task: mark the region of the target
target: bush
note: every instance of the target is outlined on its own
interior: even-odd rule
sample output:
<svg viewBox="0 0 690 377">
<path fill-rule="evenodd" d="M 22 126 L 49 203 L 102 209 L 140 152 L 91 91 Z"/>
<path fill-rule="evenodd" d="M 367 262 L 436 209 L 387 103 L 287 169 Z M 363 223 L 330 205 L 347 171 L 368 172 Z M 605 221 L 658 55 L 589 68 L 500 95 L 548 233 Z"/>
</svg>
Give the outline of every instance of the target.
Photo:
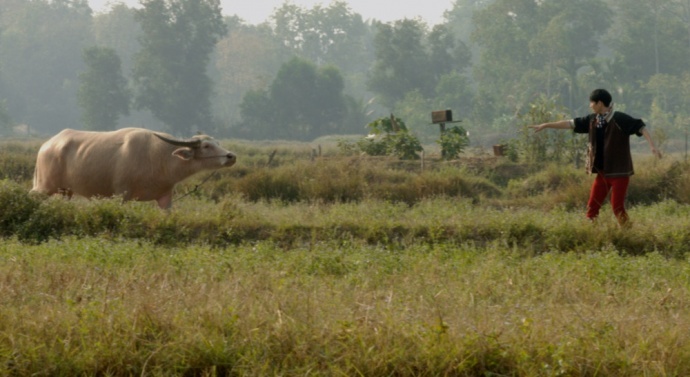
<svg viewBox="0 0 690 377">
<path fill-rule="evenodd" d="M 382 140 L 377 140 L 373 137 L 366 137 L 356 142 L 356 147 L 362 152 L 370 156 L 384 156 L 388 154 L 388 148 L 387 143 Z"/>
<path fill-rule="evenodd" d="M 16 233 L 33 214 L 39 206 L 39 202 L 36 195 L 30 195 L 27 191 L 17 184 L 8 180 L 2 180 L 0 183 L 0 214 L 0 236 L 7 237 Z"/>
<path fill-rule="evenodd" d="M 362 152 L 371 156 L 381 156 L 388 155 L 395 156 L 403 160 L 419 159 L 418 152 L 424 151 L 419 139 L 408 130 L 405 124 L 400 118 L 396 118 L 391 113 L 391 117 L 386 117 L 380 118 L 370 123 L 367 127 L 372 131 L 370 135 L 356 142 L 356 146 Z M 345 142 L 340 142 L 339 146 L 344 153 L 351 153 L 354 149 L 355 145 Z"/>
<path fill-rule="evenodd" d="M 586 140 L 582 139 L 584 135 L 575 135 L 571 132 L 564 132 L 560 130 L 553 130 L 543 131 L 536 134 L 526 126 L 535 125 L 556 120 L 568 119 L 566 109 L 557 105 L 555 98 L 542 97 L 530 105 L 529 110 L 526 114 L 519 114 L 518 117 L 521 123 L 519 130 L 520 137 L 517 145 L 520 157 L 526 162 L 541 163 L 546 161 L 557 162 L 571 162 L 580 158 L 586 145 Z"/>
<path fill-rule="evenodd" d="M 388 153 L 403 160 L 416 160 L 420 158 L 418 153 L 423 151 L 420 141 L 417 137 L 408 132 L 398 132 L 398 133 L 390 135 L 390 139 L 388 143 Z"/>
<path fill-rule="evenodd" d="M 0 179 L 10 179 L 19 182 L 29 181 L 32 179 L 35 165 L 37 146 L 32 143 L 26 142 L 22 143 L 18 142 L 6 142 L 0 148 Z"/>
<path fill-rule="evenodd" d="M 283 201 L 292 202 L 300 200 L 299 177 L 298 172 L 294 171 L 294 167 L 271 170 L 269 169 L 260 169 L 238 181 L 237 189 L 241 193 L 249 200 L 256 201 L 263 199 L 277 199 Z"/>
<path fill-rule="evenodd" d="M 449 160 L 457 158 L 469 144 L 469 138 L 465 129 L 458 126 L 454 126 L 440 135 L 438 142 L 442 150 L 442 155 L 444 159 Z"/>
<path fill-rule="evenodd" d="M 587 175 L 572 168 L 566 168 L 556 165 L 548 165 L 545 169 L 525 179 L 511 180 L 508 185 L 508 194 L 513 197 L 524 197 L 547 194 L 563 190 L 569 186 L 579 183 Z"/>
<path fill-rule="evenodd" d="M 76 210 L 73 202 L 65 200 L 61 197 L 55 196 L 42 201 L 20 228 L 18 234 L 19 240 L 30 242 L 42 242 L 54 238 L 59 238 L 64 235 L 75 233 L 77 229 Z"/>
</svg>

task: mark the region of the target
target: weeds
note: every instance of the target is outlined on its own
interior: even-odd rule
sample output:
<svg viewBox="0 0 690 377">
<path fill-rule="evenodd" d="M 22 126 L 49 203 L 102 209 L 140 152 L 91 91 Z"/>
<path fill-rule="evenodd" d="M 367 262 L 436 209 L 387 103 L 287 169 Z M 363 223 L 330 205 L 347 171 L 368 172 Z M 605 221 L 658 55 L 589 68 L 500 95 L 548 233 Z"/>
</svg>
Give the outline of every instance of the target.
<svg viewBox="0 0 690 377">
<path fill-rule="evenodd" d="M 394 252 L 360 243 L 325 242 L 286 250 L 269 241 L 218 249 L 205 246 L 161 247 L 148 242 L 68 238 L 29 247 L 11 240 L 0 245 L 0 271 L 4 279 L 0 289 L 0 362 L 11 373 L 23 375 L 37 372 L 50 374 L 259 375 L 333 374 L 358 375 L 473 375 L 489 373 L 520 376 L 656 374 L 656 368 L 671 368 L 681 375 L 690 372 L 688 340 L 688 263 L 653 253 L 639 257 L 621 256 L 618 252 L 550 253 L 532 257 L 517 256 L 512 248 L 494 244 L 482 248 L 469 244 L 410 245 Z"/>
<path fill-rule="evenodd" d="M 564 205 L 548 209 L 488 207 L 475 204 L 476 198 L 451 199 L 446 192 L 417 203 L 405 203 L 367 199 L 336 204 L 309 202 L 262 201 L 246 202 L 239 196 L 226 198 L 221 204 L 191 198 L 179 203 L 172 211 L 164 212 L 147 203 L 123 202 L 119 199 L 77 200 L 67 201 L 58 197 L 40 200 L 6 180 L 0 187 L 0 198 L 7 208 L 0 217 L 0 234 L 10 238 L 15 236 L 23 242 L 36 243 L 72 236 L 140 240 L 168 246 L 201 243 L 224 247 L 250 241 L 273 241 L 290 248 L 296 245 L 340 239 L 390 247 L 402 247 L 419 242 L 444 243 L 459 243 L 472 242 L 482 245 L 498 242 L 519 247 L 529 253 L 539 254 L 550 251 L 577 251 L 600 250 L 610 244 L 623 253 L 639 255 L 659 250 L 670 256 L 684 256 L 690 246 L 689 222 L 685 207 L 671 201 L 663 202 L 653 206 L 629 208 L 633 224 L 632 230 L 619 229 L 606 206 L 596 225 L 588 223 L 580 213 L 571 211 Z M 461 183 L 457 185 L 461 191 L 468 183 Z"/>
<path fill-rule="evenodd" d="M 430 163 L 424 168 L 386 159 L 325 157 L 311 161 L 296 161 L 300 148 L 280 150 L 275 165 L 265 167 L 263 153 L 256 152 L 245 165 L 215 178 L 197 194 L 176 202 L 171 211 L 161 211 L 152 203 L 124 202 L 119 198 L 88 200 L 38 197 L 28 193 L 26 177 L 0 180 L 0 375 L 394 375 L 399 376 L 444 375 L 463 376 L 690 375 L 690 301 L 687 258 L 690 247 L 690 205 L 682 199 L 689 179 L 687 165 L 642 160 L 631 183 L 630 229 L 620 229 L 607 206 L 593 225 L 581 214 L 591 180 L 576 169 L 553 165 L 524 165 L 488 159 Z M 23 177 L 6 171 L 4 177 Z"/>
</svg>

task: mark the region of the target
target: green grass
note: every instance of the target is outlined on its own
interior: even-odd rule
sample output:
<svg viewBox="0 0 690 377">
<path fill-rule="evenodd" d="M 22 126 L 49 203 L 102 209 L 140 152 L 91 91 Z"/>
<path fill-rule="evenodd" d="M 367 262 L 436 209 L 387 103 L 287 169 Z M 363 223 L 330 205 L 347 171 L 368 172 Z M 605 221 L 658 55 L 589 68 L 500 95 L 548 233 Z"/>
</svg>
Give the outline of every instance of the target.
<svg viewBox="0 0 690 377">
<path fill-rule="evenodd" d="M 563 206 L 548 210 L 525 207 L 493 207 L 477 205 L 468 199 L 439 198 L 425 200 L 413 205 L 388 201 L 370 200 L 332 204 L 307 202 L 289 203 L 281 201 L 246 201 L 237 195 L 228 197 L 217 203 L 189 197 L 178 203 L 171 212 L 163 212 L 150 203 L 123 202 L 119 199 L 83 200 L 66 201 L 58 197 L 44 199 L 31 195 L 15 184 L 4 180 L 0 186 L 0 204 L 5 210 L 0 216 L 0 235 L 13 236 L 24 242 L 39 242 L 71 236 L 116 239 L 145 240 L 158 245 L 172 246 L 199 243 L 222 247 L 240 244 L 249 240 L 274 242 L 288 249 L 302 244 L 335 240 L 352 240 L 368 244 L 401 247 L 417 243 L 473 243 L 480 245 L 495 243 L 519 247 L 528 255 L 554 251 L 568 251 L 585 252 L 605 248 L 611 245 L 625 254 L 638 255 L 656 251 L 670 257 L 683 257 L 690 247 L 690 207 L 669 200 L 647 205 L 632 206 L 629 211 L 633 222 L 631 229 L 620 229 L 606 206 L 596 224 L 590 224 L 579 210 L 572 211 Z"/>
<path fill-rule="evenodd" d="M 302 145 L 278 146 L 232 145 L 248 158 L 216 176 L 195 193 L 175 202 L 172 211 L 160 211 L 153 203 L 123 202 L 117 198 L 95 200 L 47 198 L 28 194 L 35 143 L 3 144 L 0 150 L 0 312 L 0 376 L 58 375 L 249 376 L 282 375 L 341 376 L 681 376 L 690 374 L 690 253 L 690 172 L 686 164 L 642 159 L 632 180 L 629 201 L 631 228 L 619 228 L 607 204 L 596 224 L 585 221 L 583 213 L 591 178 L 571 167 L 523 165 L 490 158 L 469 158 L 447 163 L 430 160 L 424 165 L 377 158 L 343 157 L 328 151 L 324 157 L 311 162 Z M 202 177 L 196 177 L 179 186 L 178 195 L 195 186 Z M 279 150 L 270 168 L 263 162 L 274 148 Z"/>
<path fill-rule="evenodd" d="M 637 257 L 623 256 L 613 249 L 579 253 L 552 252 L 526 258 L 520 249 L 498 244 L 479 247 L 473 244 L 419 243 L 396 249 L 338 240 L 285 249 L 271 242 L 255 242 L 224 248 L 206 246 L 162 247 L 139 241 L 110 241 L 93 238 L 71 238 L 30 246 L 11 239 L 0 246 L 0 365 L 5 365 L 5 375 L 270 375 L 489 375 L 538 376 L 571 375 L 687 375 L 690 371 L 689 268 L 686 259 L 669 259 L 656 252 Z"/>
</svg>

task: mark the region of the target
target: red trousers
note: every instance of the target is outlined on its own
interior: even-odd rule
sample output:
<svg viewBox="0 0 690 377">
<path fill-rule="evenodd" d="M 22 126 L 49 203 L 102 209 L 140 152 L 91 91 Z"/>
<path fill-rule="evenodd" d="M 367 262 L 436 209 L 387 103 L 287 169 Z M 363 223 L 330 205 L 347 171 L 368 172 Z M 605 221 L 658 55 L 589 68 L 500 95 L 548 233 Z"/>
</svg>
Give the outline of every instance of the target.
<svg viewBox="0 0 690 377">
<path fill-rule="evenodd" d="M 586 215 L 588 219 L 593 220 L 598 216 L 601 207 L 605 201 L 610 190 L 611 194 L 611 201 L 612 209 L 619 222 L 623 224 L 627 222 L 628 218 L 625 208 L 625 201 L 630 177 L 616 177 L 612 178 L 606 177 L 601 174 L 597 174 L 596 178 L 592 186 Z"/>
</svg>

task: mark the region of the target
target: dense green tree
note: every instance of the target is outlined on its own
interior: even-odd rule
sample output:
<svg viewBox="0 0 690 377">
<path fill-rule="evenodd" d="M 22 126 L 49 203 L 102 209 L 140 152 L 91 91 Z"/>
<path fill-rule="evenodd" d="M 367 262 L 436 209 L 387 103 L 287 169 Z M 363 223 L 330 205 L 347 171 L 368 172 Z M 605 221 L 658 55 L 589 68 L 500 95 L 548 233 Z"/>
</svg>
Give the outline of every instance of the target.
<svg viewBox="0 0 690 377">
<path fill-rule="evenodd" d="M 460 73 L 469 66 L 471 59 L 470 49 L 462 42 L 456 39 L 449 28 L 444 25 L 436 25 L 429 34 L 425 24 L 418 20 L 405 19 L 393 23 L 385 24 L 381 23 L 377 24 L 378 31 L 374 41 L 376 57 L 371 70 L 368 83 L 371 90 L 380 96 L 380 102 L 389 107 L 394 107 L 397 102 L 402 100 L 409 92 L 416 91 L 425 98 L 432 98 L 436 87 L 441 77 L 447 74 L 455 72 Z"/>
<path fill-rule="evenodd" d="M 344 1 L 335 1 L 327 7 L 318 5 L 308 9 L 286 2 L 271 15 L 275 25 L 275 36 L 295 54 L 318 64 L 329 64 L 337 66 L 342 72 L 357 72 L 368 69 L 368 64 L 373 56 L 370 27 L 362 19 L 361 15 L 354 13 Z"/>
<path fill-rule="evenodd" d="M 675 10 L 673 14 L 678 17 L 681 22 L 684 26 L 687 35 L 686 42 L 688 43 L 687 48 L 687 55 L 690 59 L 690 0 L 671 0 Z"/>
<path fill-rule="evenodd" d="M 652 76 L 660 73 L 667 74 L 679 74 L 687 70 L 687 65 L 685 61 L 689 55 L 688 46 L 690 42 L 687 28 L 677 15 L 678 9 L 672 0 L 621 0 L 616 2 L 616 12 L 619 18 L 607 42 L 611 45 L 615 52 L 622 57 L 626 67 L 626 80 L 634 81 L 640 83 L 647 81 Z"/>
<path fill-rule="evenodd" d="M 514 112 L 517 107 L 522 103 L 521 91 L 518 85 L 522 76 L 529 70 L 531 57 L 529 47 L 530 40 L 536 35 L 541 21 L 538 17 L 538 4 L 533 0 L 496 0 L 490 5 L 474 13 L 474 22 L 476 26 L 472 35 L 473 40 L 481 49 L 478 63 L 474 68 L 474 76 L 478 86 L 478 97 L 474 111 L 476 117 L 484 122 L 489 121 L 498 114 Z"/>
<path fill-rule="evenodd" d="M 288 50 L 274 34 L 269 25 L 265 24 L 256 26 L 244 24 L 241 20 L 234 18 L 226 18 L 229 31 L 228 35 L 217 44 L 212 67 L 209 73 L 215 83 L 214 114 L 227 126 L 225 131 L 228 136 L 233 136 L 238 132 L 246 135 L 246 130 L 242 131 L 235 129 L 240 126 L 241 117 L 240 106 L 246 93 L 251 90 L 255 91 L 260 88 L 266 88 L 279 70 L 282 63 L 290 58 Z"/>
<path fill-rule="evenodd" d="M 590 89 L 580 90 L 578 75 L 591 64 L 600 51 L 601 40 L 612 23 L 612 13 L 602 0 L 496 0 L 489 5 L 475 12 L 474 22 L 477 26 L 472 37 L 481 49 L 480 59 L 474 70 L 480 100 L 476 101 L 478 113 L 481 119 L 487 120 L 500 114 L 512 114 L 541 95 L 560 96 L 569 108 L 579 106 L 581 99 Z"/>
<path fill-rule="evenodd" d="M 431 50 L 430 68 L 434 74 L 434 93 L 432 97 L 432 104 L 433 110 L 448 109 L 454 110 L 456 117 L 461 116 L 466 117 L 471 113 L 474 93 L 470 80 L 464 72 L 471 64 L 471 55 L 470 48 L 463 42 L 455 38 L 448 27 L 444 25 L 436 25 L 428 37 Z"/>
<path fill-rule="evenodd" d="M 84 50 L 83 56 L 88 70 L 79 75 L 80 83 L 78 95 L 79 103 L 82 108 L 82 120 L 87 130 L 112 130 L 116 128 L 120 115 L 129 115 L 129 106 L 130 96 L 127 86 L 127 81 L 122 74 L 120 59 L 114 49 L 96 46 Z"/>
<path fill-rule="evenodd" d="M 436 85 L 441 77 L 453 72 L 461 73 L 471 65 L 471 53 L 469 48 L 465 43 L 460 40 L 456 39 L 449 28 L 445 25 L 435 25 L 427 38 L 429 49 L 429 68 L 434 76 L 434 82 Z"/>
<path fill-rule="evenodd" d="M 140 39 L 142 50 L 137 54 L 133 74 L 137 89 L 135 103 L 138 108 L 150 110 L 155 117 L 167 125 L 173 133 L 187 134 L 194 129 L 206 129 L 213 128 L 210 97 L 212 90 L 212 84 L 207 74 L 207 67 L 217 42 L 228 32 L 222 17 L 219 0 L 142 0 L 143 9 L 137 10 L 136 17 L 141 26 L 143 34 Z"/>
<path fill-rule="evenodd" d="M 452 77 L 463 77 L 463 73 L 471 64 L 471 53 L 466 44 L 458 40 L 447 25 L 435 25 L 429 33 L 425 24 L 417 20 L 403 20 L 388 24 L 378 24 L 378 32 L 375 40 L 376 58 L 369 77 L 369 88 L 379 96 L 378 102 L 400 114 L 415 131 L 426 136 L 436 135 L 437 131 L 431 129 L 429 117 L 432 110 L 437 110 L 436 106 L 446 106 L 458 109 L 462 105 L 456 102 L 446 92 L 438 93 L 446 90 L 438 85 Z M 467 86 L 461 89 L 456 85 L 452 88 L 464 94 L 472 91 L 470 81 L 466 79 L 461 81 Z M 444 100 L 436 100 L 440 95 L 444 96 Z M 461 83 L 457 79 L 454 84 Z"/>
<path fill-rule="evenodd" d="M 41 132 L 55 132 L 67 127 L 75 127 L 79 118 L 79 110 L 76 99 L 78 85 L 77 76 L 82 69 L 81 52 L 87 46 L 92 45 L 91 28 L 91 11 L 86 0 L 63 0 L 57 1 L 37 0 L 33 1 L 19 0 L 2 0 L 0 7 L 0 29 L 4 30 L 0 37 L 0 64 L 2 70 L 0 79 L 3 83 L 4 97 L 7 101 L 7 108 L 15 122 L 28 124 L 35 130 Z"/>
<path fill-rule="evenodd" d="M 108 13 L 99 14 L 94 17 L 93 26 L 93 32 L 96 45 L 107 47 L 114 49 L 121 60 L 123 72 L 127 73 L 131 72 L 135 54 L 142 49 L 138 39 L 142 31 L 140 26 L 135 19 L 136 9 L 127 7 L 124 3 L 116 3 Z"/>
<path fill-rule="evenodd" d="M 347 116 L 347 101 L 343 94 L 344 84 L 342 77 L 335 67 L 329 66 L 318 68 L 312 63 L 300 58 L 294 58 L 282 66 L 268 90 L 256 90 L 248 92 L 241 105 L 243 121 L 243 129 L 250 132 L 254 137 L 288 139 L 311 140 L 317 137 L 342 132 Z"/>
<path fill-rule="evenodd" d="M 367 74 L 374 56 L 373 42 L 375 29 L 370 22 L 364 22 L 361 15 L 352 11 L 344 0 L 332 2 L 329 6 L 316 5 L 311 8 L 304 8 L 288 2 L 276 10 L 272 16 L 275 38 L 294 55 L 302 57 L 319 65 L 332 65 L 337 67 L 345 79 L 347 93 L 358 98 L 370 98 L 371 94 L 367 91 Z"/>
<path fill-rule="evenodd" d="M 455 37 L 470 49 L 472 60 L 471 64 L 475 64 L 479 60 L 480 52 L 479 46 L 473 40 L 472 35 L 476 26 L 474 23 L 474 16 L 476 12 L 490 5 L 495 0 L 455 0 L 451 8 L 447 10 L 444 14 L 446 21 L 445 26 L 449 28 Z"/>
<path fill-rule="evenodd" d="M 438 110 L 449 109 L 453 110 L 454 119 L 459 120 L 463 119 L 467 120 L 471 115 L 473 107 L 474 97 L 474 92 L 471 84 L 467 76 L 454 72 L 445 75 L 440 78 L 437 85 L 433 102 L 433 106 L 434 110 Z"/>
<path fill-rule="evenodd" d="M 275 137 L 308 139 L 327 133 L 362 133 L 371 119 L 391 112 L 401 115 L 416 134 L 437 138 L 438 128 L 429 125 L 429 111 L 449 108 L 473 135 L 488 130 L 506 132 L 517 114 L 543 95 L 574 113 L 588 112 L 586 96 L 595 87 L 611 89 L 618 108 L 648 119 L 653 129 L 664 129 L 673 138 L 687 123 L 684 99 L 690 55 L 690 0 L 455 0 L 445 14 L 446 23 L 431 28 L 419 20 L 401 20 L 389 23 L 365 21 L 342 0 L 305 9 L 288 2 L 275 10 L 270 22 L 250 26 L 237 17 L 221 18 L 218 0 L 143 0 L 140 9 L 117 4 L 108 12 L 93 16 L 86 0 L 0 0 L 0 101 L 5 101 L 5 113 L 16 123 L 26 123 L 39 132 L 50 133 L 79 124 L 79 73 L 91 70 L 80 57 L 84 48 L 95 45 L 112 48 L 121 59 L 122 71 L 136 91 L 135 105 L 146 112 L 136 112 L 125 120 L 149 127 L 161 127 L 149 118 L 154 115 L 175 133 L 186 134 L 198 127 L 208 131 L 215 118 L 223 122 L 227 136 Z M 292 57 L 298 56 L 315 68 L 286 70 Z"/>
<path fill-rule="evenodd" d="M 630 0 L 612 2 L 613 9 L 618 18 L 605 42 L 612 48 L 618 63 L 616 73 L 619 78 L 616 83 L 621 89 L 625 97 L 625 103 L 640 112 L 647 113 L 650 109 L 653 99 L 650 92 L 643 89 L 643 85 L 656 75 L 663 74 L 679 76 L 688 70 L 687 60 L 690 53 L 689 47 L 688 25 L 682 16 L 684 11 L 680 0 L 654 0 L 650 1 Z"/>
<path fill-rule="evenodd" d="M 473 19 L 475 12 L 484 8 L 493 2 L 493 0 L 455 0 L 450 9 L 446 10 L 444 15 L 447 21 L 446 25 L 451 28 L 457 38 L 467 44 L 471 43 L 472 35 L 474 27 L 474 21 Z"/>
<path fill-rule="evenodd" d="M 652 99 L 650 105 L 651 106 L 649 120 L 653 132 L 662 132 L 670 138 L 682 139 L 690 127 L 690 72 L 679 76 L 675 75 L 661 74 L 652 76 L 648 82 L 642 86 L 649 94 Z"/>
<path fill-rule="evenodd" d="M 422 95 L 428 98 L 432 94 L 434 86 L 433 74 L 429 67 L 429 55 L 424 45 L 426 26 L 419 20 L 404 19 L 390 24 L 381 23 L 377 24 L 377 31 L 374 42 L 376 58 L 372 67 L 368 83 L 370 90 L 377 94 L 380 98 L 379 102 L 391 109 L 397 102 L 403 99 L 408 92 L 415 90 L 420 91 Z"/>
<path fill-rule="evenodd" d="M 539 71 L 539 76 L 548 78 L 543 86 L 534 91 L 531 97 L 543 93 L 547 95 L 560 94 L 566 101 L 566 105 L 571 109 L 587 95 L 588 89 L 581 91 L 578 85 L 577 75 L 581 68 L 589 66 L 591 61 L 599 52 L 599 45 L 603 36 L 610 26 L 611 12 L 607 5 L 601 0 L 552 0 L 543 3 L 540 7 L 540 12 L 545 22 L 542 29 L 530 40 L 529 46 L 533 59 L 532 69 Z"/>
</svg>

